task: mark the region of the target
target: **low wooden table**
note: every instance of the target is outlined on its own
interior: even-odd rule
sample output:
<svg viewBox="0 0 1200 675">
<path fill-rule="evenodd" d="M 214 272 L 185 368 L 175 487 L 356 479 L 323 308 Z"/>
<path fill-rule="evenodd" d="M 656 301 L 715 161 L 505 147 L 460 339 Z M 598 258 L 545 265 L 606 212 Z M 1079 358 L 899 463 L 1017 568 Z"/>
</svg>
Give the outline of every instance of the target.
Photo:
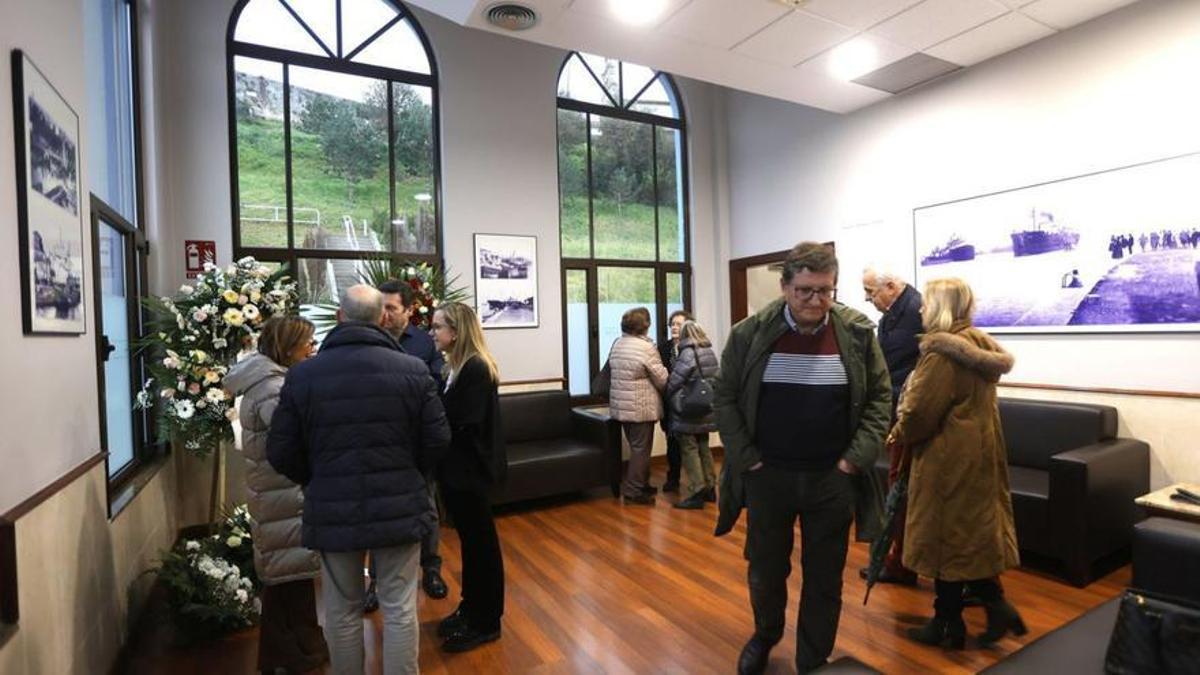
<svg viewBox="0 0 1200 675">
<path fill-rule="evenodd" d="M 1182 487 L 1200 495 L 1200 485 L 1188 483 L 1177 483 L 1134 499 L 1135 503 L 1147 510 L 1150 514 L 1165 517 L 1196 522 L 1200 522 L 1200 506 L 1170 498 L 1177 488 Z"/>
</svg>

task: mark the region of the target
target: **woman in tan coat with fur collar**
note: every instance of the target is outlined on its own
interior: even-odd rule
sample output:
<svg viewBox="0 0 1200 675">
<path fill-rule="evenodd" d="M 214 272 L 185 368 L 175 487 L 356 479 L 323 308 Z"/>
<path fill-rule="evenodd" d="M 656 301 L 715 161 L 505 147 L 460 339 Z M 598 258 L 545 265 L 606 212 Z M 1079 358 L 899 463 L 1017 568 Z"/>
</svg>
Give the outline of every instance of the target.
<svg viewBox="0 0 1200 675">
<path fill-rule="evenodd" d="M 966 283 L 958 279 L 938 279 L 926 285 L 922 315 L 925 333 L 920 342 L 921 356 L 904 389 L 890 440 L 908 447 L 912 455 L 903 560 L 904 565 L 922 575 L 935 578 L 935 618 L 923 628 L 908 631 L 911 638 L 930 645 L 946 643 L 960 649 L 965 643 L 965 626 L 961 617 L 964 584 L 984 601 L 988 625 L 978 642 L 989 645 L 1010 631 L 1022 635 L 1026 630 L 1017 611 L 1005 601 L 996 576 L 1019 563 L 1009 486 L 1006 453 L 997 403 L 996 382 L 1013 367 L 1013 358 L 988 334 L 972 326 L 973 294 Z"/>
<path fill-rule="evenodd" d="M 636 307 L 625 312 L 621 320 L 622 337 L 615 342 L 609 354 L 608 360 L 611 371 L 610 400 L 610 415 L 621 424 L 630 448 L 630 456 L 622 486 L 622 492 L 626 503 L 654 504 L 653 494 L 648 491 L 649 463 L 655 424 L 662 416 L 661 392 L 666 384 L 669 374 L 662 363 L 656 347 L 647 335 L 650 324 L 650 313 L 645 307 Z"/>
</svg>

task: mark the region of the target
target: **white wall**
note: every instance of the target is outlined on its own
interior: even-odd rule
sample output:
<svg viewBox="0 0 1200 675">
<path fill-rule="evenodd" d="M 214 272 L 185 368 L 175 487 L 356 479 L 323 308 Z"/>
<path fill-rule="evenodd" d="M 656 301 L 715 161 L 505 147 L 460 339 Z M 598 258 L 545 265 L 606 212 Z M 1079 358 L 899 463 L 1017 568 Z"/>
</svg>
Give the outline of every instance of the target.
<svg viewBox="0 0 1200 675">
<path fill-rule="evenodd" d="M 1194 85 L 1200 66 L 1200 2 L 1146 0 L 894 99 L 844 117 L 746 94 L 729 95 L 732 203 L 732 254 L 737 257 L 786 248 L 801 239 L 837 239 L 843 259 L 898 256 L 912 266 L 912 208 L 1200 150 L 1200 89 Z M 1200 360 L 1195 359 L 1195 335 L 1169 335 L 1003 336 L 1003 342 L 1018 358 L 1012 382 L 1075 386 L 1200 392 Z M 1193 421 L 1200 409 L 1185 402 L 1190 414 L 1154 428 L 1155 483 L 1181 479 L 1200 480 Z M 1148 411 L 1161 409 L 1161 400 L 1130 402 L 1090 395 L 1119 406 L 1129 428 L 1151 441 Z M 847 238 L 842 227 L 874 222 L 873 251 L 846 250 L 858 237 Z M 845 269 L 840 287 L 844 298 L 859 301 L 858 269 Z"/>
<path fill-rule="evenodd" d="M 486 333 L 505 381 L 563 377 L 555 82 L 564 51 L 463 27 L 419 9 L 413 9 L 433 46 L 440 77 L 444 254 L 450 271 L 472 286 L 473 233 L 526 234 L 538 237 L 540 324 L 539 328 L 491 330 Z M 184 239 L 216 239 L 220 264 L 229 261 L 232 253 L 225 59 L 225 35 L 233 0 L 198 2 L 168 0 L 158 4 L 158 17 L 168 51 L 160 55 L 159 88 L 161 160 L 157 168 L 161 181 L 163 231 L 157 236 L 154 267 L 158 291 L 169 292 L 183 280 L 182 243 Z M 727 285 L 720 261 L 726 258 L 719 240 L 728 208 L 717 202 L 718 185 L 723 179 L 723 89 L 697 82 L 681 80 L 690 133 L 693 262 L 697 271 L 693 295 L 700 320 L 714 322 L 725 315 L 717 311 L 717 291 Z"/>
<path fill-rule="evenodd" d="M 93 300 L 90 222 L 88 214 L 87 138 L 81 139 L 78 190 L 84 230 L 84 291 L 87 333 L 80 336 L 23 336 L 22 331 L 13 120 L 10 50 L 22 48 L 80 117 L 80 133 L 86 135 L 86 96 L 83 55 L 82 5 L 78 2 L 63 1 L 7 0 L 0 11 L 0 47 L 6 63 L 0 74 L 0 87 L 5 103 L 0 106 L 0 229 L 5 245 L 0 248 L 0 344 L 0 370 L 7 388 L 0 410 L 0 463 L 9 470 L 0 471 L 0 513 L 8 510 L 100 450 Z"/>
</svg>

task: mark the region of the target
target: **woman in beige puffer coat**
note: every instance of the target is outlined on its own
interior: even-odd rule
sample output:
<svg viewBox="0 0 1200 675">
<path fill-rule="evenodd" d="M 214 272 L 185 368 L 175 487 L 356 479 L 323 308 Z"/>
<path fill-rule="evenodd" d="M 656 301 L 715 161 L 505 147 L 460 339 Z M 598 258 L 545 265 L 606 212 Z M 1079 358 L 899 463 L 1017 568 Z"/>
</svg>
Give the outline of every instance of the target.
<svg viewBox="0 0 1200 675">
<path fill-rule="evenodd" d="M 258 671 L 271 672 L 280 667 L 290 672 L 303 672 L 315 669 L 328 660 L 328 649 L 317 621 L 314 580 L 320 574 L 320 560 L 318 554 L 301 546 L 301 518 L 303 499 L 301 488 L 275 471 L 266 458 L 267 437 L 287 368 L 309 357 L 312 351 L 314 326 L 306 320 L 296 317 L 276 317 L 264 324 L 259 340 L 259 352 L 237 363 L 224 378 L 223 388 L 240 397 L 239 416 L 242 432 L 242 451 L 246 461 L 246 475 L 256 573 L 263 584 L 259 645 Z"/>
<path fill-rule="evenodd" d="M 661 390 L 665 387 L 669 374 L 662 363 L 656 347 L 646 334 L 650 325 L 649 311 L 642 306 L 626 311 L 621 320 L 622 336 L 614 343 L 608 358 L 610 370 L 610 416 L 621 423 L 630 448 L 630 457 L 622 487 L 623 497 L 627 503 L 650 504 L 654 502 L 653 494 L 648 491 L 649 459 L 653 441 L 655 424 L 662 416 Z"/>
</svg>

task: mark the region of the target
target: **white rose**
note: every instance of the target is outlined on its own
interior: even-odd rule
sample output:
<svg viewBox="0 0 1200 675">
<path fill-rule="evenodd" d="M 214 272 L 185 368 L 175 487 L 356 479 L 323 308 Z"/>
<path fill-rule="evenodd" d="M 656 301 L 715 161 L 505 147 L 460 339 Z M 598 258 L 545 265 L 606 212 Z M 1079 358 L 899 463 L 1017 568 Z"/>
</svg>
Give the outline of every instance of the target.
<svg viewBox="0 0 1200 675">
<path fill-rule="evenodd" d="M 236 548 L 240 546 L 242 542 L 241 538 L 235 535 L 232 535 L 226 539 L 226 545 L 231 548 Z"/>
<path fill-rule="evenodd" d="M 240 603 L 244 603 L 248 602 L 249 597 L 247 591 L 243 589 L 239 588 L 236 592 L 236 596 Z"/>
<path fill-rule="evenodd" d="M 424 314 L 428 313 L 428 307 L 427 307 L 423 305 L 419 308 L 419 313 Z"/>
<path fill-rule="evenodd" d="M 185 545 L 186 550 L 191 551 L 195 551 L 200 549 L 200 543 L 194 540 L 188 540 Z"/>
<path fill-rule="evenodd" d="M 248 297 L 243 294 L 238 296 L 238 300 L 237 301 L 239 305 L 246 305 L 249 301 Z"/>
<path fill-rule="evenodd" d="M 180 286 L 179 292 L 184 295 L 190 295 L 194 292 L 194 288 L 186 284 Z"/>
<path fill-rule="evenodd" d="M 192 317 L 195 322 L 200 323 L 204 323 L 208 318 L 208 314 L 203 311 L 202 309 L 198 309 L 193 313 Z"/>
</svg>

